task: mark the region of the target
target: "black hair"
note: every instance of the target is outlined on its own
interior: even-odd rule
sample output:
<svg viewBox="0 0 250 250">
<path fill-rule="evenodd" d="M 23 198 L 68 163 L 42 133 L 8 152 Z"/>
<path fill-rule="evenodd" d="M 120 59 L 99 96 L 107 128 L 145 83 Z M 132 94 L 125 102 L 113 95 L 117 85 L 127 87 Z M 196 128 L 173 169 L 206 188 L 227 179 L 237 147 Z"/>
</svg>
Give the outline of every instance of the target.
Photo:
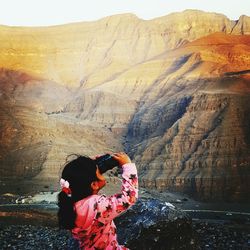
<svg viewBox="0 0 250 250">
<path fill-rule="evenodd" d="M 59 228 L 68 229 L 72 229 L 75 225 L 76 214 L 74 210 L 74 203 L 92 194 L 91 183 L 94 181 L 98 180 L 96 174 L 96 170 L 97 168 L 94 160 L 88 157 L 83 156 L 80 156 L 66 164 L 62 172 L 61 178 L 69 182 L 69 187 L 71 191 L 71 197 L 66 194 L 65 192 L 61 191 L 58 195 L 58 207 L 59 205 L 58 216 Z"/>
</svg>

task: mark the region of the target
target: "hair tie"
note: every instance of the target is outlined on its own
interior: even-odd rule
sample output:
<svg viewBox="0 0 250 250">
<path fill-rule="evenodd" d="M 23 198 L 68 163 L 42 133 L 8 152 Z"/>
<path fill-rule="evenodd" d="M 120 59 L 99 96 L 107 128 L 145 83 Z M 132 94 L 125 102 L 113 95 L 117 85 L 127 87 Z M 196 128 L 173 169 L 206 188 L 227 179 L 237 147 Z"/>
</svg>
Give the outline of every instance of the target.
<svg viewBox="0 0 250 250">
<path fill-rule="evenodd" d="M 61 191 L 66 193 L 68 197 L 71 197 L 71 189 L 69 187 L 69 182 L 62 178 L 60 180 L 60 184 L 62 189 L 63 190 Z"/>
</svg>

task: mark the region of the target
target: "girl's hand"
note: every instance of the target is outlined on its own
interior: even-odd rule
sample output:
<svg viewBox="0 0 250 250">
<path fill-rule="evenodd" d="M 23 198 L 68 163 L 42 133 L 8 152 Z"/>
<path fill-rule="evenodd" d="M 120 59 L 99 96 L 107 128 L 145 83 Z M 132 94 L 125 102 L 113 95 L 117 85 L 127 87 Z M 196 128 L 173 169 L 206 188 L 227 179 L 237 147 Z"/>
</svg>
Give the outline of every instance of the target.
<svg viewBox="0 0 250 250">
<path fill-rule="evenodd" d="M 112 157 L 119 162 L 119 165 L 122 166 L 127 163 L 131 163 L 131 160 L 127 154 L 123 152 L 118 152 L 120 153 L 116 153 L 112 154 Z"/>
</svg>

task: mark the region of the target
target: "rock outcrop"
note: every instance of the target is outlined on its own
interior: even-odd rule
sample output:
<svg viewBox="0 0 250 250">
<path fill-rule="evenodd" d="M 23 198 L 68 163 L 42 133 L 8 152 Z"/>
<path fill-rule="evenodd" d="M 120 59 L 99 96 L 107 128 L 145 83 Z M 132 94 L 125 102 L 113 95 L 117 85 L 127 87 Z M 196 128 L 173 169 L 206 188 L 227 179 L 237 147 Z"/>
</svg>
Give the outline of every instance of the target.
<svg viewBox="0 0 250 250">
<path fill-rule="evenodd" d="M 198 241 L 196 241 L 192 227 L 192 221 L 186 214 L 177 209 L 155 199 L 139 199 L 126 213 L 115 219 L 117 227 L 118 241 L 124 244 L 131 249 L 196 249 Z"/>
<path fill-rule="evenodd" d="M 67 155 L 74 153 L 93 155 L 101 152 L 126 150 L 136 160 L 141 178 L 141 185 L 161 190 L 168 189 L 187 192 L 198 198 L 213 199 L 246 200 L 248 196 L 250 172 L 250 130 L 249 109 L 250 87 L 250 18 L 242 15 L 238 21 L 232 21 L 223 15 L 190 10 L 147 21 L 130 14 L 108 17 L 95 22 L 78 23 L 61 26 L 29 28 L 0 26 L 1 53 L 0 62 L 0 118 L 0 151 L 1 177 L 33 178 L 38 181 L 51 179 L 55 182 Z"/>
</svg>

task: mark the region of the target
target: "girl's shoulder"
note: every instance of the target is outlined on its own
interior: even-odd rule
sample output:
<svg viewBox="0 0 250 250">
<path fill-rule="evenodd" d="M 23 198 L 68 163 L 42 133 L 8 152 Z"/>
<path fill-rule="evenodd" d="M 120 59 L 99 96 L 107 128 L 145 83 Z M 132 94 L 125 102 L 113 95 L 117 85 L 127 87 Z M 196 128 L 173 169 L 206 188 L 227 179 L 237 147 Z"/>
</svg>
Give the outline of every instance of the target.
<svg viewBox="0 0 250 250">
<path fill-rule="evenodd" d="M 94 219 L 95 219 L 97 212 L 95 208 L 96 208 L 96 205 L 99 195 L 92 195 L 78 201 L 74 204 L 76 215 L 76 222 L 75 220 L 76 227 L 87 228 L 89 228 L 92 224 Z"/>
<path fill-rule="evenodd" d="M 81 209 L 83 207 L 90 206 L 98 201 L 102 195 L 94 194 L 96 195 L 91 195 L 87 197 L 76 202 L 75 201 L 74 207 L 75 205 L 76 210 Z"/>
</svg>

